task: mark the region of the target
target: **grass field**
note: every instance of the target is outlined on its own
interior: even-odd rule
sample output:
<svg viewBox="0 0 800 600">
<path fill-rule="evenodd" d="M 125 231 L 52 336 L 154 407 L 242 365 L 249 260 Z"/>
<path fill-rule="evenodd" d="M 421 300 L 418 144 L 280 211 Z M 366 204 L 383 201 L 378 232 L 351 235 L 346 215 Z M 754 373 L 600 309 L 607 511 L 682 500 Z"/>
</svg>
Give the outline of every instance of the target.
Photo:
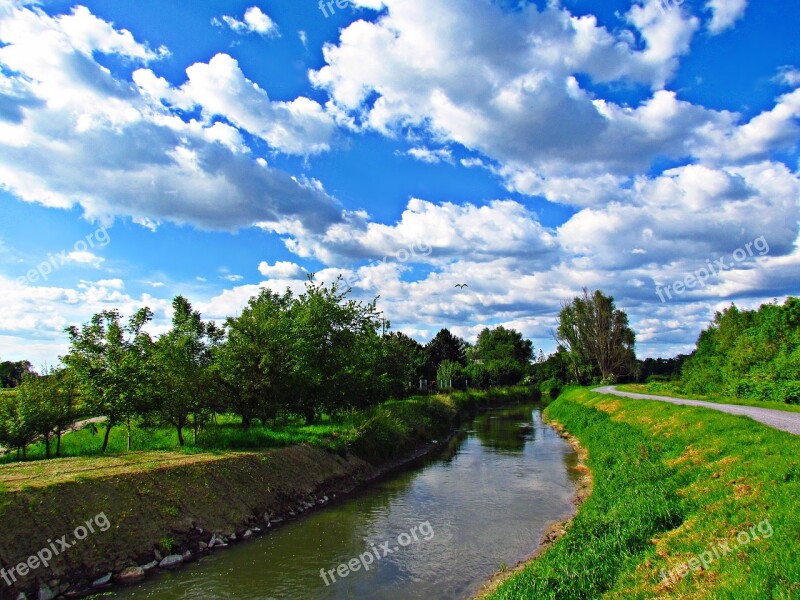
<svg viewBox="0 0 800 600">
<path fill-rule="evenodd" d="M 564 535 L 540 557 L 489 595 L 493 599 L 694 598 L 745 600 L 800 598 L 800 513 L 796 508 L 800 489 L 800 437 L 771 429 L 750 420 L 706 409 L 606 396 L 580 388 L 567 390 L 546 412 L 580 440 L 589 455 L 587 465 L 591 469 L 595 488 Z"/>
<path fill-rule="evenodd" d="M 800 413 L 800 405 L 772 402 L 768 402 L 716 395 L 702 395 L 686 393 L 683 389 L 682 382 L 676 381 L 674 382 L 659 382 L 644 384 L 625 384 L 616 386 L 619 390 L 636 393 L 669 396 L 677 398 L 700 400 L 709 402 L 766 408 L 790 412 Z"/>
<path fill-rule="evenodd" d="M 190 428 L 185 430 L 186 445 L 181 449 L 175 428 L 132 427 L 131 450 L 138 452 L 167 451 L 188 454 L 219 451 L 247 451 L 307 444 L 338 452 L 352 450 L 369 460 L 383 460 L 395 457 L 419 443 L 445 435 L 458 414 L 480 406 L 518 401 L 529 396 L 528 388 L 498 388 L 490 391 L 457 392 L 447 395 L 421 396 L 399 401 L 390 401 L 369 409 L 344 413 L 335 417 L 324 416 L 315 425 L 307 425 L 300 419 L 285 419 L 269 427 L 254 425 L 248 431 L 242 428 L 238 419 L 230 415 L 218 415 L 215 422 L 200 432 L 196 440 Z M 105 428 L 103 424 L 85 426 L 81 430 L 62 436 L 61 457 L 99 457 Z M 127 430 L 123 425 L 112 429 L 106 455 L 121 455 L 127 452 Z M 28 447 L 27 461 L 37 461 L 45 458 L 44 444 L 40 442 Z M 0 464 L 17 462 L 16 453 L 12 452 L 0 457 Z M 55 451 L 51 441 L 51 453 Z"/>
</svg>

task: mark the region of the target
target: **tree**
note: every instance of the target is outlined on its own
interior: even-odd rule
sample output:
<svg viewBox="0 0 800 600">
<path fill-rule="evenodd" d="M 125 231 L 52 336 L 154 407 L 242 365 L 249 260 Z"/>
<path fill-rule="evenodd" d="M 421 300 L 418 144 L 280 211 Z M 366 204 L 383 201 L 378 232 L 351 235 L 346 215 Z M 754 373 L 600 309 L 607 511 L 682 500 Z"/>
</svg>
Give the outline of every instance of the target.
<svg viewBox="0 0 800 600">
<path fill-rule="evenodd" d="M 21 452 L 22 459 L 27 458 L 27 447 L 36 439 L 36 432 L 31 422 L 25 416 L 26 411 L 22 406 L 22 400 L 19 394 L 11 394 L 7 395 L 0 395 L 0 443 L 11 449 L 16 450 L 18 460 Z"/>
<path fill-rule="evenodd" d="M 425 363 L 425 354 L 424 347 L 411 337 L 399 332 L 393 332 L 383 336 L 383 374 L 385 381 L 386 395 L 398 398 L 406 394 L 410 384 L 415 385 L 423 375 L 423 370 Z"/>
<path fill-rule="evenodd" d="M 0 364 L 0 388 L 13 388 L 21 384 L 24 375 L 32 372 L 32 367 L 30 361 L 19 361 L 15 362 L 5 361 Z"/>
<path fill-rule="evenodd" d="M 529 369 L 533 354 L 532 342 L 523 338 L 520 332 L 500 326 L 494 329 L 485 328 L 479 335 L 475 346 L 474 357 L 484 365 L 491 379 L 501 385 L 513 385 L 520 382 Z"/>
<path fill-rule="evenodd" d="M 454 335 L 447 329 L 442 329 L 436 335 L 425 347 L 426 357 L 425 373 L 426 377 L 430 379 L 435 377 L 440 366 L 443 361 L 447 360 L 464 365 L 466 361 L 466 349 L 467 345 L 464 340 Z"/>
<path fill-rule="evenodd" d="M 575 380 L 581 383 L 587 383 L 595 378 L 605 381 L 613 381 L 621 377 L 629 375 L 633 372 L 635 357 L 634 351 L 635 335 L 628 323 L 628 318 L 625 312 L 615 308 L 614 298 L 606 296 L 600 291 L 596 291 L 591 294 L 584 288 L 583 295 L 564 305 L 561 312 L 556 338 L 569 354 Z"/>
<path fill-rule="evenodd" d="M 381 355 L 381 339 L 379 332 L 383 326 L 382 319 L 376 309 L 376 300 L 366 304 L 353 300 L 346 300 L 350 289 L 344 289 L 341 277 L 329 286 L 314 283 L 312 274 L 306 285 L 306 290 L 293 304 L 291 313 L 292 327 L 291 371 L 293 407 L 296 412 L 305 416 L 308 423 L 314 422 L 319 411 L 334 413 L 347 408 L 363 408 L 382 400 Z"/>
<path fill-rule="evenodd" d="M 26 374 L 17 390 L 19 411 L 22 419 L 44 443 L 46 459 L 51 457 L 51 443 L 54 435 L 57 441 L 56 456 L 60 456 L 61 438 L 64 429 L 73 423 L 75 416 L 75 407 L 77 392 L 75 382 L 66 370 L 45 369 L 41 376 Z"/>
<path fill-rule="evenodd" d="M 121 325 L 119 312 L 115 310 L 104 311 L 93 316 L 90 322 L 80 328 L 73 326 L 66 329 L 70 342 L 70 351 L 63 359 L 64 363 L 72 369 L 83 391 L 87 404 L 97 416 L 106 416 L 106 428 L 101 451 L 106 452 L 111 429 L 118 424 L 125 422 L 128 434 L 128 450 L 131 446 L 131 421 L 136 415 L 146 413 L 148 401 L 153 390 L 151 364 L 152 340 L 144 330 L 145 325 L 153 318 L 149 308 L 142 308 L 131 317 L 126 325 Z"/>
<path fill-rule="evenodd" d="M 263 288 L 258 296 L 251 298 L 240 316 L 227 319 L 225 327 L 227 338 L 217 351 L 213 367 L 219 378 L 226 396 L 228 408 L 241 417 L 243 428 L 249 428 L 253 420 L 260 417 L 263 421 L 274 418 L 291 393 L 290 372 L 290 356 L 293 343 L 290 314 L 293 299 L 290 292 L 280 295 Z"/>
<path fill-rule="evenodd" d="M 800 298 L 789 297 L 782 306 L 775 303 L 762 305 L 757 311 L 741 310 L 734 305 L 716 314 L 711 326 L 700 334 L 695 352 L 685 361 L 682 371 L 686 391 L 703 394 L 715 393 L 757 400 L 800 403 Z"/>
<path fill-rule="evenodd" d="M 156 400 L 155 409 L 161 421 L 176 428 L 180 446 L 186 445 L 183 430 L 190 424 L 190 416 L 194 415 L 195 435 L 199 424 L 209 410 L 216 390 L 210 367 L 214 350 L 220 343 L 224 333 L 212 322 L 204 322 L 199 312 L 194 311 L 188 300 L 182 296 L 177 296 L 172 303 L 173 310 L 172 329 L 156 341 L 153 354 L 155 379 L 154 394 Z"/>
</svg>

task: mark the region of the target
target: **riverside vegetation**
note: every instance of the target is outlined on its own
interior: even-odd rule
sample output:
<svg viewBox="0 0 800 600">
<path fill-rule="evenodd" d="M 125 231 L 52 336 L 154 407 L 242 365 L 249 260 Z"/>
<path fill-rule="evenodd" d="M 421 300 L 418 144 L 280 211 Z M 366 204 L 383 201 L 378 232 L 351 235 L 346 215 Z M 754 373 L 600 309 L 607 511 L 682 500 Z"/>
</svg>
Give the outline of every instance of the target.
<svg viewBox="0 0 800 600">
<path fill-rule="evenodd" d="M 704 598 L 739 600 L 787 599 L 800 596 L 800 515 L 796 509 L 796 499 L 800 493 L 800 439 L 749 420 L 710 410 L 601 395 L 581 387 L 567 390 L 545 410 L 548 417 L 564 426 L 586 448 L 594 489 L 562 537 L 518 574 L 514 575 L 488 597 L 494 600 L 541 598 L 587 599 L 602 598 Z M 705 567 L 696 559 L 709 549 L 727 544 L 732 549 Z M 739 533 L 754 531 L 746 545 L 736 540 Z M 768 521 L 772 535 L 756 527 Z"/>
</svg>

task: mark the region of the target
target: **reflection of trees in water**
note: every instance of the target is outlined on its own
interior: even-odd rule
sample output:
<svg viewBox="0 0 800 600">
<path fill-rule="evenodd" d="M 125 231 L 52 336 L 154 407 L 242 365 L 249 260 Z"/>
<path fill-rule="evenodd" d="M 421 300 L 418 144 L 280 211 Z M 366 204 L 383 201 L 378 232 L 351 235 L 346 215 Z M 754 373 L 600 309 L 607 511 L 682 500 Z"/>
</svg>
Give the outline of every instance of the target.
<svg viewBox="0 0 800 600">
<path fill-rule="evenodd" d="M 527 441 L 533 441 L 535 435 L 530 408 L 516 408 L 496 412 L 484 415 L 475 420 L 474 425 L 476 435 L 483 446 L 507 453 L 518 453 L 522 452 Z"/>
</svg>

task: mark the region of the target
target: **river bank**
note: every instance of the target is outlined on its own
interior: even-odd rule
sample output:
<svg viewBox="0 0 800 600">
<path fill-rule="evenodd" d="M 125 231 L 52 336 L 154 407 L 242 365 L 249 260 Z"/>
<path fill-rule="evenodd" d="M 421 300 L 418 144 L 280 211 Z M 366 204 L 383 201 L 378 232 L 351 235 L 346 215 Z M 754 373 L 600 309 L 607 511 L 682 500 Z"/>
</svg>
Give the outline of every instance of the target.
<svg viewBox="0 0 800 600">
<path fill-rule="evenodd" d="M 704 409 L 602 395 L 583 388 L 569 389 L 547 408 L 548 418 L 562 424 L 588 452 L 586 463 L 593 475 L 593 490 L 563 535 L 537 558 L 504 580 L 485 597 L 495 600 L 539 598 L 712 598 L 737 599 L 790 598 L 800 594 L 800 518 L 795 507 L 800 488 L 799 443 L 796 437 L 750 420 Z"/>
<path fill-rule="evenodd" d="M 88 459 L 64 459 L 0 467 L 0 559 L 11 584 L 0 580 L 0 596 L 15 599 L 20 592 L 31 598 L 74 597 L 102 591 L 112 584 L 137 581 L 156 569 L 173 568 L 243 539 L 261 535 L 302 514 L 316 510 L 403 465 L 438 449 L 459 420 L 479 408 L 529 400 L 528 391 L 519 389 L 433 397 L 423 402 L 394 403 L 385 410 L 393 417 L 403 413 L 405 438 L 381 439 L 386 432 L 379 417 L 365 424 L 357 449 L 340 455 L 310 445 L 256 452 L 186 454 L 162 452 L 137 453 Z"/>
</svg>

